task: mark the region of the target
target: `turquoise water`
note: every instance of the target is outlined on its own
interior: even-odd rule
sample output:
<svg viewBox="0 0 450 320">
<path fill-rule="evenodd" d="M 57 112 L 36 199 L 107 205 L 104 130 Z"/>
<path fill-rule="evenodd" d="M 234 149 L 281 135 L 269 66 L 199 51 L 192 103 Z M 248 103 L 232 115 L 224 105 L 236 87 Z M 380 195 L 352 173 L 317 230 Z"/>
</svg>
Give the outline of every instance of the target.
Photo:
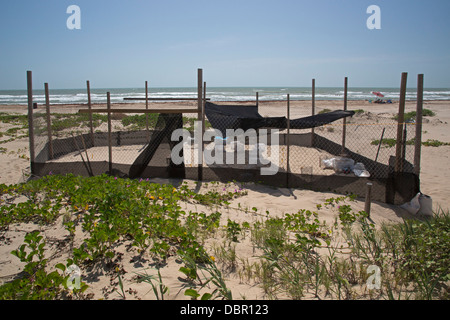
<svg viewBox="0 0 450 320">
<path fill-rule="evenodd" d="M 311 88 L 271 87 L 212 87 L 207 89 L 207 97 L 213 101 L 254 101 L 258 91 L 260 101 L 275 100 L 285 100 L 289 93 L 291 100 L 311 100 Z M 110 92 L 111 96 L 111 102 L 116 103 L 129 103 L 134 101 L 124 101 L 124 97 L 134 97 L 145 98 L 145 88 L 106 88 L 104 89 L 91 89 L 91 99 L 92 103 L 106 103 L 106 92 Z M 50 91 L 50 104 L 70 104 L 87 103 L 87 94 L 86 89 L 56 89 Z M 391 99 L 395 100 L 399 98 L 399 88 L 356 88 L 348 88 L 348 100 L 368 100 L 377 98 L 371 91 L 379 91 L 385 95 L 385 99 Z M 197 88 L 149 88 L 149 98 L 197 98 Z M 0 90 L 0 105 L 13 104 L 27 104 L 27 95 L 26 90 Z M 344 96 L 343 88 L 316 88 L 315 100 L 342 100 Z M 450 100 L 450 88 L 428 88 L 424 90 L 424 100 Z M 33 100 L 39 104 L 44 104 L 45 101 L 44 90 L 33 90 Z M 417 95 L 415 89 L 408 89 L 406 96 L 407 100 L 415 100 Z"/>
</svg>

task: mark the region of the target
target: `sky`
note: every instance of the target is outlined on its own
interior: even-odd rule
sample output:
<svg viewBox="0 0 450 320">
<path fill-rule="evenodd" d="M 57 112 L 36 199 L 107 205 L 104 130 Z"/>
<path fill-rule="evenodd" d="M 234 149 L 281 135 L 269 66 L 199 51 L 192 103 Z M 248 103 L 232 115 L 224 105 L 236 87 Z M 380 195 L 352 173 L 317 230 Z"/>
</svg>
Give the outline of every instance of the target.
<svg viewBox="0 0 450 320">
<path fill-rule="evenodd" d="M 294 0 L 121 0 L 23 0 L 19 1 L 2 1 L 0 15 L 0 90 L 26 89 L 26 70 L 33 71 L 33 88 L 43 88 L 46 81 L 52 89 L 84 88 L 88 79 L 92 88 L 119 88 L 142 87 L 147 80 L 150 87 L 195 87 L 197 83 L 197 69 L 202 67 L 204 80 L 209 87 L 274 86 L 308 87 L 314 77 L 317 87 L 341 87 L 346 76 L 350 87 L 400 87 L 401 72 L 408 72 L 408 87 L 416 86 L 417 73 L 424 74 L 426 88 L 450 88 L 450 0 L 316 0 L 312 1 Z M 367 20 L 373 15 L 366 10 L 371 4 L 380 7 L 380 29 L 368 29 Z M 66 22 L 74 16 L 66 10 L 71 4 L 80 7 L 80 29 L 69 29 Z"/>
</svg>

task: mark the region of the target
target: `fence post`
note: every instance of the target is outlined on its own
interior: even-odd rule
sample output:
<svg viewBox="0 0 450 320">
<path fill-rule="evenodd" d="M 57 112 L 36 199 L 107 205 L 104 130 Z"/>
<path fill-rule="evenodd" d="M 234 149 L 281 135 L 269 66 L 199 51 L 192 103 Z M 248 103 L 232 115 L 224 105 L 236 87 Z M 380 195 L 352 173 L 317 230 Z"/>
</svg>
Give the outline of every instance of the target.
<svg viewBox="0 0 450 320">
<path fill-rule="evenodd" d="M 289 184 L 290 166 L 290 160 L 289 162 L 290 156 L 290 94 L 287 94 L 287 127 L 286 146 L 286 187 L 289 188 Z"/>
<path fill-rule="evenodd" d="M 51 118 L 50 111 L 49 92 L 49 90 L 48 83 L 44 83 L 45 93 L 46 112 L 47 124 L 47 133 L 48 137 L 49 149 L 48 148 L 49 153 L 48 154 L 50 159 L 53 159 L 54 157 L 53 145 L 52 140 Z"/>
<path fill-rule="evenodd" d="M 206 82 L 203 82 L 203 94 L 202 111 L 202 137 L 203 137 L 205 130 L 205 113 L 206 95 Z"/>
<path fill-rule="evenodd" d="M 312 116 L 316 115 L 315 114 L 315 79 L 312 79 Z M 315 131 L 314 126 L 311 130 L 311 147 L 314 147 L 314 139 Z"/>
<path fill-rule="evenodd" d="M 86 81 L 87 87 L 88 106 L 89 114 L 89 119 L 90 131 L 90 135 L 92 146 L 94 146 L 94 140 L 93 121 L 93 116 L 91 110 L 92 106 L 91 105 L 90 84 L 90 81 L 88 80 Z"/>
<path fill-rule="evenodd" d="M 365 207 L 364 211 L 367 213 L 368 217 L 370 217 L 371 203 L 371 197 L 372 183 L 367 183 L 366 186 L 366 192 L 365 203 Z"/>
<path fill-rule="evenodd" d="M 344 155 L 346 154 L 345 150 L 346 146 L 346 123 L 347 119 L 345 117 L 343 120 L 342 145 L 341 154 Z M 349 78 L 345 77 L 344 84 L 344 109 L 346 112 L 347 108 L 347 97 L 348 83 L 348 79 Z"/>
<path fill-rule="evenodd" d="M 202 123 L 203 115 L 204 112 L 203 107 L 203 96 L 202 92 L 203 78 L 203 70 L 199 68 L 198 71 L 197 75 L 198 79 L 197 88 L 198 93 L 197 100 L 198 118 L 197 120 Z M 203 180 L 203 132 L 204 130 L 203 125 L 201 129 L 202 134 L 199 136 L 201 136 L 198 142 L 198 179 L 199 181 Z"/>
<path fill-rule="evenodd" d="M 404 116 L 405 104 L 406 93 L 407 79 L 407 72 L 402 73 L 400 93 L 399 106 L 398 118 L 397 127 L 396 152 L 395 163 L 395 172 L 397 173 L 402 171 L 402 153 L 403 131 Z"/>
<path fill-rule="evenodd" d="M 107 92 L 107 103 L 108 127 L 108 143 L 109 163 L 109 174 L 112 174 L 112 134 L 111 129 L 112 131 L 111 118 L 111 111 L 110 96 L 110 92 Z"/>
<path fill-rule="evenodd" d="M 147 141 L 148 143 L 150 139 L 149 128 L 149 121 L 148 114 L 147 112 L 145 116 L 146 118 L 146 133 Z M 145 102 L 146 110 L 148 110 L 148 81 L 145 81 Z"/>
<path fill-rule="evenodd" d="M 256 106 L 258 109 L 259 105 L 259 92 L 256 92 Z"/>
<path fill-rule="evenodd" d="M 424 77 L 423 73 L 418 75 L 417 90 L 417 97 L 416 120 L 416 126 L 415 141 L 414 164 L 414 173 L 418 176 L 420 176 L 420 172 L 421 168 L 420 169 L 421 155 L 422 131 L 422 127 L 423 105 L 423 91 Z"/>
<path fill-rule="evenodd" d="M 32 81 L 32 71 L 27 71 L 27 84 L 28 106 L 28 114 L 29 138 L 30 160 L 30 170 L 33 175 L 35 172 L 34 168 L 35 154 L 34 136 L 33 117 L 33 104 Z"/>
</svg>

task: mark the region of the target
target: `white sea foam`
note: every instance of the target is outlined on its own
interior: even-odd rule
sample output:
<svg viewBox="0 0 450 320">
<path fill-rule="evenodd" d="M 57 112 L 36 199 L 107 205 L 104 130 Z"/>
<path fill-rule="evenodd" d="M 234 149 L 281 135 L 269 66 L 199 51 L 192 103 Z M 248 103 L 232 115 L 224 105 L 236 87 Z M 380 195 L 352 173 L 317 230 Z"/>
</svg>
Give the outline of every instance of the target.
<svg viewBox="0 0 450 320">
<path fill-rule="evenodd" d="M 312 96 L 311 88 L 291 88 L 287 87 L 275 88 L 263 87 L 241 88 L 226 88 L 212 87 L 207 89 L 207 97 L 213 101 L 256 101 L 256 92 L 259 92 L 259 101 L 278 100 L 286 100 L 287 94 L 290 94 L 290 100 L 310 100 Z M 106 103 L 106 92 L 111 92 L 111 102 L 132 103 L 136 101 L 123 99 L 127 97 L 145 98 L 145 89 L 141 88 L 131 88 L 129 89 L 91 89 L 91 101 L 94 103 Z M 68 89 L 64 90 L 50 90 L 50 103 L 55 104 L 83 104 L 87 103 L 87 93 L 85 89 Z M 399 99 L 400 94 L 398 89 L 388 88 L 351 88 L 347 93 L 348 100 L 373 100 L 378 98 L 371 91 L 380 91 L 385 95 L 384 99 Z M 149 88 L 148 94 L 149 98 L 197 98 L 197 88 Z M 28 104 L 26 90 L 4 90 L 0 92 L 0 104 Z M 340 100 L 344 98 L 344 92 L 342 88 L 316 88 L 315 100 Z M 431 88 L 424 91 L 424 100 L 450 100 L 450 90 L 446 88 L 442 89 L 435 89 Z M 43 90 L 34 90 L 33 101 L 39 104 L 45 103 L 45 96 Z M 406 99 L 411 100 L 417 99 L 417 91 L 409 89 L 406 94 Z"/>
</svg>

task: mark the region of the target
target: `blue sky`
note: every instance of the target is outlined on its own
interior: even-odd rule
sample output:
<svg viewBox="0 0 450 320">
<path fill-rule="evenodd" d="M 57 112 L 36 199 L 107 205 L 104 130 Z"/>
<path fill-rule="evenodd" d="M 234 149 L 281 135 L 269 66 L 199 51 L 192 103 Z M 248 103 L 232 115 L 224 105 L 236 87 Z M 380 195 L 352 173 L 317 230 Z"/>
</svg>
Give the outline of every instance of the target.
<svg viewBox="0 0 450 320">
<path fill-rule="evenodd" d="M 196 86 L 197 68 L 202 68 L 207 86 L 309 86 L 313 77 L 318 87 L 343 85 L 344 77 L 349 77 L 349 86 L 399 87 L 401 72 L 409 72 L 408 87 L 415 87 L 418 73 L 425 73 L 425 87 L 450 87 L 450 0 L 389 0 L 317 0 L 313 1 L 291 0 L 208 0 L 129 0 L 125 1 L 103 0 L 25 0 L 20 1 L 2 1 L 0 13 L 0 89 L 24 89 L 26 85 L 26 70 L 33 70 L 34 88 L 43 88 L 43 83 L 48 82 L 51 88 L 83 88 L 87 79 L 95 88 L 128 87 L 141 87 L 147 79 L 152 87 Z M 70 30 L 66 27 L 67 7 L 74 4 L 81 8 L 81 30 Z M 367 9 L 371 5 L 378 5 L 381 10 L 381 30 L 370 30 L 366 27 Z"/>
</svg>

